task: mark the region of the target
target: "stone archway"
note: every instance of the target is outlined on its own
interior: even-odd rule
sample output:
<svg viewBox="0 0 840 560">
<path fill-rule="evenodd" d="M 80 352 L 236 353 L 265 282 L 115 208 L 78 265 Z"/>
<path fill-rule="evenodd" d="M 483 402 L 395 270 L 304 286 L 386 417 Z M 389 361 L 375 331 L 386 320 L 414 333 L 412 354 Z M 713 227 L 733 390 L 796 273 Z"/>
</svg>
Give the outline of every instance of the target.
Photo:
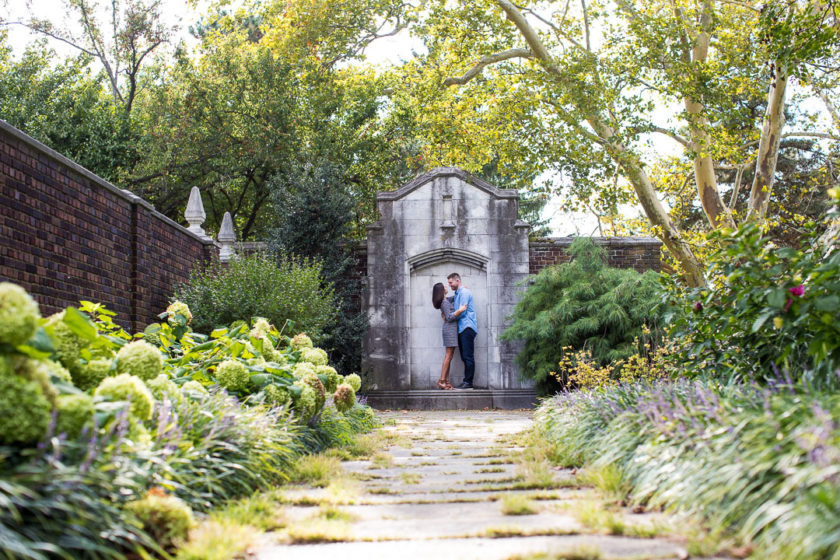
<svg viewBox="0 0 840 560">
<path fill-rule="evenodd" d="M 518 345 L 499 340 L 529 272 L 528 225 L 518 219 L 518 194 L 514 191 L 501 190 L 458 169 L 438 168 L 418 177 L 398 190 L 378 193 L 377 198 L 381 219 L 368 227 L 367 274 L 367 307 L 370 324 L 365 343 L 363 366 L 371 405 L 382 407 L 453 408 L 514 407 L 528 406 L 536 398 L 532 383 L 519 379 L 515 361 Z M 475 391 L 431 391 L 439 377 L 443 354 L 440 315 L 431 305 L 431 287 L 436 282 L 444 282 L 450 272 L 457 272 L 474 293 L 479 331 L 476 343 L 476 370 Z M 463 366 L 457 353 L 450 377 L 457 383 L 463 378 Z"/>
<path fill-rule="evenodd" d="M 486 258 L 467 251 L 437 250 L 416 256 L 408 260 L 410 268 L 409 301 L 409 350 L 408 357 L 410 376 L 410 388 L 415 389 L 434 389 L 439 376 L 444 352 L 441 337 L 441 323 L 440 312 L 431 305 L 432 286 L 439 281 L 445 284 L 447 276 L 454 271 L 461 276 L 463 284 L 473 292 L 477 312 L 478 334 L 475 342 L 476 374 L 474 385 L 478 388 L 488 388 L 488 323 L 489 319 Z M 464 366 L 457 349 L 451 366 L 450 377 L 455 383 L 463 379 Z"/>
</svg>

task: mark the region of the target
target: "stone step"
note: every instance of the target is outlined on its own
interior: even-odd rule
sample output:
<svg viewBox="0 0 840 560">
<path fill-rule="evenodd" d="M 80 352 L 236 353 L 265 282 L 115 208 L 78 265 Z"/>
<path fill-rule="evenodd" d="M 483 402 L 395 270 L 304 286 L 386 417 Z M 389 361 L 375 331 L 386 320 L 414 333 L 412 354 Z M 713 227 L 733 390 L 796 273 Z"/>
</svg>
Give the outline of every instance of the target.
<svg viewBox="0 0 840 560">
<path fill-rule="evenodd" d="M 532 389 L 465 389 L 439 390 L 384 390 L 370 391 L 366 395 L 368 405 L 379 410 L 397 409 L 408 410 L 471 410 L 494 409 L 512 410 L 533 408 L 537 401 L 537 392 Z"/>
</svg>

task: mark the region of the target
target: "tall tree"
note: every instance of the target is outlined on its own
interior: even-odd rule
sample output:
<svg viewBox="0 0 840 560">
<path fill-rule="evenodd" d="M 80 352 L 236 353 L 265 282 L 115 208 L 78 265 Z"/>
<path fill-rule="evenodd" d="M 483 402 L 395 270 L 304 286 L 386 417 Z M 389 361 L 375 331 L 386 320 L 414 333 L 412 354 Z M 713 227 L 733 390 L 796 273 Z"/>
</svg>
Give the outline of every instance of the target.
<svg viewBox="0 0 840 560">
<path fill-rule="evenodd" d="M 427 19 L 416 30 L 425 39 L 429 55 L 405 68 L 407 76 L 418 77 L 421 87 L 406 84 L 410 104 L 421 107 L 429 133 L 428 154 L 434 158 L 460 160 L 467 144 L 487 144 L 504 153 L 505 164 L 523 155 L 527 165 L 565 173 L 575 196 L 586 199 L 606 189 L 619 172 L 652 226 L 693 286 L 705 283 L 700 262 L 688 240 L 661 202 L 644 145 L 654 133 L 671 137 L 692 166 L 696 197 L 710 227 L 733 226 L 735 221 L 719 186 L 719 167 L 752 160 L 760 167 L 752 186 L 748 218 L 764 219 L 781 136 L 785 133 L 779 111 L 784 108 L 787 77 L 830 55 L 839 42 L 834 9 L 829 6 L 817 12 L 798 2 L 776 3 L 773 17 L 763 13 L 749 2 L 603 0 L 594 2 L 528 2 L 521 5 L 505 0 L 482 0 L 454 6 L 442 0 L 433 2 Z M 745 92 L 758 96 L 764 88 L 768 109 L 767 118 L 741 113 L 733 101 Z M 796 134 L 834 136 L 813 128 Z M 782 38 L 795 36 L 797 41 L 785 43 Z"/>
<path fill-rule="evenodd" d="M 20 56 L 15 56 L 6 39 L 6 31 L 0 31 L 0 118 L 6 121 L 102 177 L 115 182 L 123 171 L 132 167 L 137 159 L 136 143 L 139 136 L 121 107 L 114 103 L 108 92 L 107 79 L 100 73 L 92 72 L 90 56 L 84 55 L 60 61 L 43 40 L 30 44 Z"/>
<path fill-rule="evenodd" d="M 65 21 L 58 23 L 52 19 L 43 17 L 43 10 L 36 10 L 31 0 L 27 1 L 31 17 L 17 21 L 0 18 L 0 25 L 8 26 L 15 25 L 22 26 L 36 33 L 68 45 L 95 59 L 101 64 L 108 79 L 113 100 L 122 106 L 127 114 L 131 113 L 138 89 L 141 68 L 148 59 L 149 55 L 169 39 L 174 30 L 161 23 L 162 0 L 109 0 L 103 9 L 97 0 L 63 0 Z"/>
</svg>

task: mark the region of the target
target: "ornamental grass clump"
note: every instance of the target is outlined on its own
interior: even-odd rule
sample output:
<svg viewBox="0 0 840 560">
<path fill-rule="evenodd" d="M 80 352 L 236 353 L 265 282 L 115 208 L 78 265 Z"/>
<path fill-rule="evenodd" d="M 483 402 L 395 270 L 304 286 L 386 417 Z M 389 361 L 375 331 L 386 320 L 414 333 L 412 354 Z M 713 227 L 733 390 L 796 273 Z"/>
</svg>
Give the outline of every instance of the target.
<svg viewBox="0 0 840 560">
<path fill-rule="evenodd" d="M 36 332 L 39 320 L 41 318 L 37 303 L 33 299 L 24 289 L 17 285 L 9 282 L 0 282 L 0 344 L 7 344 L 14 346 L 22 344 L 30 339 Z"/>
<path fill-rule="evenodd" d="M 631 383 L 589 392 L 561 394 L 544 402 L 535 414 L 538 427 L 556 448 L 561 464 L 597 469 L 612 465 L 630 502 L 656 508 L 666 507 L 699 517 L 714 530 L 722 530 L 754 546 L 762 558 L 828 559 L 840 555 L 840 517 L 837 508 L 840 487 L 835 470 L 840 461 L 840 396 L 778 385 L 770 387 L 680 381 L 675 383 Z"/>
</svg>

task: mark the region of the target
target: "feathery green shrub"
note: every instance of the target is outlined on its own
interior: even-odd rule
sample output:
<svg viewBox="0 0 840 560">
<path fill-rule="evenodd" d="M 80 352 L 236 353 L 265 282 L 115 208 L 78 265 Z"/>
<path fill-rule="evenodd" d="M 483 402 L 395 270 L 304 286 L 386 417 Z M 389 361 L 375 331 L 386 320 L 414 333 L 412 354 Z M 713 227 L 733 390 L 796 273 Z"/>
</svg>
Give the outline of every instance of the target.
<svg viewBox="0 0 840 560">
<path fill-rule="evenodd" d="M 636 353 L 655 346 L 662 334 L 659 328 L 660 316 L 657 308 L 661 298 L 657 274 L 651 271 L 641 274 L 631 269 L 618 269 L 607 266 L 604 250 L 587 238 L 578 238 L 570 246 L 571 262 L 546 268 L 530 279 L 531 283 L 515 307 L 510 327 L 502 334 L 502 341 L 523 341 L 523 347 L 516 359 L 523 377 L 535 380 L 539 389 L 546 393 L 554 392 L 561 386 L 551 372 L 557 372 L 562 379 L 569 380 L 559 367 L 564 348 L 589 351 L 596 364 L 604 365 L 627 358 Z"/>
<path fill-rule="evenodd" d="M 317 338 L 322 335 L 324 327 L 333 320 L 335 309 L 332 286 L 322 284 L 322 264 L 306 259 L 298 260 L 255 253 L 241 256 L 224 264 L 216 260 L 206 267 L 195 267 L 188 282 L 177 287 L 175 298 L 188 305 L 193 315 L 191 325 L 195 331 L 208 334 L 215 328 L 228 325 L 237 320 L 249 321 L 254 317 L 262 317 L 281 328 L 290 320 L 296 332 L 304 331 Z"/>
</svg>

